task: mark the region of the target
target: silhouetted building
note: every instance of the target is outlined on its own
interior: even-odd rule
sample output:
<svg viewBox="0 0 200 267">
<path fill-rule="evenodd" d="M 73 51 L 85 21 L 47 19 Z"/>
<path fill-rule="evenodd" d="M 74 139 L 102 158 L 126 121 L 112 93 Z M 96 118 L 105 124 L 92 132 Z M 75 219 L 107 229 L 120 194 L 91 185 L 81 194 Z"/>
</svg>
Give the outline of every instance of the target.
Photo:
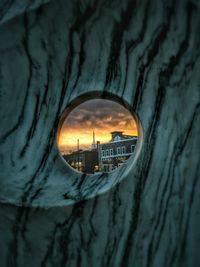
<svg viewBox="0 0 200 267">
<path fill-rule="evenodd" d="M 98 170 L 98 153 L 97 149 L 93 149 L 95 150 L 81 150 L 72 152 L 71 154 L 63 155 L 64 159 L 75 169 L 78 171 L 80 171 L 86 173 L 91 173 L 91 174 Z"/>
<path fill-rule="evenodd" d="M 93 130 L 93 142 L 90 149 L 86 150 L 80 150 L 79 147 L 79 138 L 77 141 L 77 151 L 73 151 L 72 153 L 63 155 L 64 159 L 68 162 L 68 164 L 78 171 L 86 173 L 92 174 L 95 172 L 99 171 L 99 167 L 98 150 L 99 142 L 95 143 L 95 134 Z"/>
<path fill-rule="evenodd" d="M 116 132 L 111 132 L 112 138 L 110 142 L 102 144 L 99 144 L 99 165 L 100 171 L 107 172 L 108 172 L 117 168 L 125 162 L 131 155 L 134 151 L 138 137 L 136 136 L 127 135 L 123 135 L 123 132 L 119 131 L 114 131 Z"/>
</svg>

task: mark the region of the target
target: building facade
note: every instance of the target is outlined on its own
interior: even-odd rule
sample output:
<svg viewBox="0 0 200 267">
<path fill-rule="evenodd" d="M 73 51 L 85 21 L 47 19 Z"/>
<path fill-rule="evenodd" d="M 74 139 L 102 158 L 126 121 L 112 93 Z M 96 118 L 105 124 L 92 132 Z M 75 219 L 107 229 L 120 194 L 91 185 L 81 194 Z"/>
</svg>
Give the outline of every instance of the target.
<svg viewBox="0 0 200 267">
<path fill-rule="evenodd" d="M 99 144 L 99 167 L 100 171 L 104 172 L 108 172 L 113 170 L 117 168 L 123 164 L 133 153 L 134 152 L 138 137 L 137 136 L 123 135 L 123 132 L 118 131 L 110 133 L 112 134 L 112 138 L 110 142 L 102 144 Z"/>
<path fill-rule="evenodd" d="M 92 149 L 94 150 L 81 150 L 75 151 L 70 154 L 63 155 L 64 158 L 70 166 L 71 166 L 76 170 L 85 173 L 93 174 L 94 172 L 99 170 L 98 159 L 98 150 L 96 149 Z"/>
<path fill-rule="evenodd" d="M 111 133 L 112 137 L 110 142 L 100 144 L 100 142 L 95 143 L 94 133 L 93 136 L 93 143 L 90 149 L 86 150 L 78 150 L 73 152 L 69 154 L 63 155 L 64 159 L 66 160 L 68 164 L 78 171 L 86 173 L 92 174 L 96 172 L 109 172 L 121 166 L 134 152 L 138 137 L 129 135 L 123 135 L 123 132 L 117 131 Z"/>
</svg>

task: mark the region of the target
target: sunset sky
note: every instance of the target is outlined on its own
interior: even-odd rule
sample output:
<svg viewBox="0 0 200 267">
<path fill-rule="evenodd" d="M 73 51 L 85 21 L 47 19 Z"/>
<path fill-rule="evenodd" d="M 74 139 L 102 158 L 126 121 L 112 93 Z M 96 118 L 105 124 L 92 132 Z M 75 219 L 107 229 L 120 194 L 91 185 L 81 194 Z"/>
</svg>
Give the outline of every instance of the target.
<svg viewBox="0 0 200 267">
<path fill-rule="evenodd" d="M 96 141 L 100 141 L 102 143 L 110 141 L 111 137 L 110 132 L 115 131 L 123 131 L 123 134 L 133 135 L 137 135 L 137 129 L 135 121 L 130 112 L 121 105 L 115 102 L 109 100 L 101 99 L 97 99 L 93 100 L 89 100 L 81 104 L 74 109 L 70 113 L 65 120 L 61 129 L 58 144 L 59 148 L 62 153 L 77 149 L 77 139 L 79 139 L 80 149 L 86 149 L 90 147 L 92 143 L 93 139 L 93 129 L 95 133 Z"/>
</svg>

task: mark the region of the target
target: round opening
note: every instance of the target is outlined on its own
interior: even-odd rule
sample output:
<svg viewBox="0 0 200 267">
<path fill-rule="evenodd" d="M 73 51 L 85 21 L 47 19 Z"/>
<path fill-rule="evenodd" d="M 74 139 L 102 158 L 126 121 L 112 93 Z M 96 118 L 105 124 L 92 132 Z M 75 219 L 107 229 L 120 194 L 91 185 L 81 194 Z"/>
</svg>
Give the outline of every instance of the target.
<svg viewBox="0 0 200 267">
<path fill-rule="evenodd" d="M 136 115 L 131 111 L 118 102 L 111 100 L 99 98 L 85 100 L 78 104 L 76 101 L 67 107 L 62 116 L 57 137 L 58 148 L 64 160 L 76 171 L 88 174 L 92 174 L 102 172 L 107 173 L 113 171 L 121 166 L 129 159 L 134 157 L 136 151 L 139 134 L 138 121 Z"/>
</svg>

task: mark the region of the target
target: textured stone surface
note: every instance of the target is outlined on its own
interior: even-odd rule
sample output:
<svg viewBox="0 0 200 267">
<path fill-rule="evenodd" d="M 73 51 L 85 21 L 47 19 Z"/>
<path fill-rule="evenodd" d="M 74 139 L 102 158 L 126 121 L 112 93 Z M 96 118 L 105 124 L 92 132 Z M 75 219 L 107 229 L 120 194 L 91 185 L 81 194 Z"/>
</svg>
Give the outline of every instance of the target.
<svg viewBox="0 0 200 267">
<path fill-rule="evenodd" d="M 200 62 L 200 13 L 198 1 L 132 1 L 77 1 L 57 0 L 41 6 L 42 1 L 34 1 L 35 9 L 31 11 L 22 5 L 19 10 L 16 2 L 12 2 L 13 11 L 9 11 L 1 5 L 1 13 L 6 18 L 0 27 L 0 197 L 1 204 L 0 213 L 0 252 L 1 266 L 56 266 L 135 267 L 186 266 L 191 267 L 200 265 L 198 249 L 200 242 L 200 230 L 198 224 L 200 220 L 199 184 L 200 112 L 200 78 L 199 74 Z M 122 168 L 108 175 L 82 176 L 68 168 L 59 155 L 56 145 L 56 133 L 59 121 L 63 111 L 70 102 L 86 93 L 104 96 L 107 92 L 128 103 L 135 111 L 142 123 L 144 137 L 141 152 L 134 162 L 130 162 Z"/>
<path fill-rule="evenodd" d="M 1 0 L 0 5 L 0 24 L 2 24 L 15 17 L 20 15 L 24 13 L 27 13 L 34 9 L 39 7 L 46 3 L 47 3 L 51 0 L 30 0 L 32 1 L 26 0 Z"/>
</svg>

